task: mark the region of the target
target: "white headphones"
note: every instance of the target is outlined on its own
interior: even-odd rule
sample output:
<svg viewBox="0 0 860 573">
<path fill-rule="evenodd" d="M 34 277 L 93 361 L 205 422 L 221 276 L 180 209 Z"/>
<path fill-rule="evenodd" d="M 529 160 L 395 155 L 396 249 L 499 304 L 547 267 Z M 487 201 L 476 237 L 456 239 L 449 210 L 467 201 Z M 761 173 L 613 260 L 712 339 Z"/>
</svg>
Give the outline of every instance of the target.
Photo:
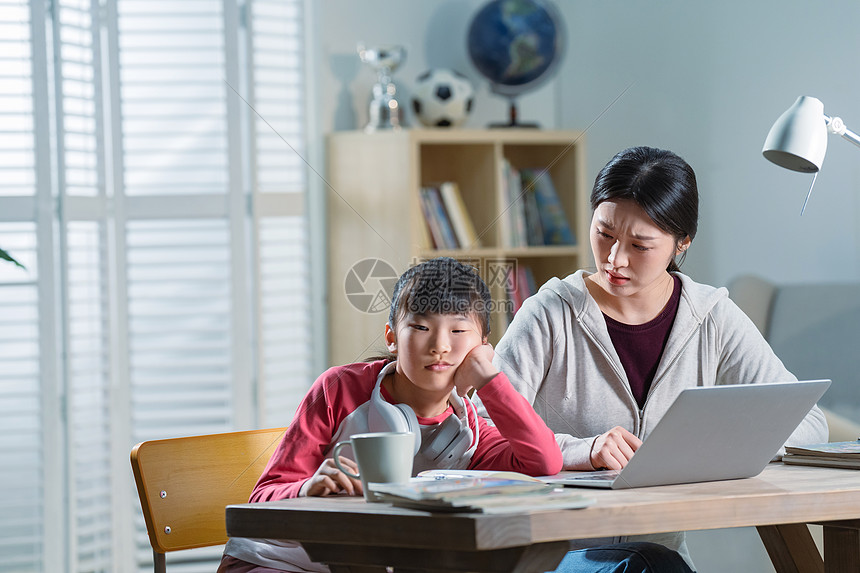
<svg viewBox="0 0 860 573">
<path fill-rule="evenodd" d="M 406 404 L 391 404 L 382 397 L 380 388 L 382 380 L 396 366 L 396 362 L 391 362 L 381 370 L 371 396 L 368 413 L 368 429 L 372 432 L 385 431 L 412 432 L 415 437 L 414 456 L 421 451 L 426 457 L 443 466 L 468 454 L 470 458 L 478 442 L 468 424 L 468 407 L 465 400 L 452 391 L 451 402 L 455 412 L 439 425 L 428 438 L 427 443 L 422 447 L 421 429 L 416 416 L 412 409 Z M 477 419 L 475 426 L 477 430 Z"/>
</svg>

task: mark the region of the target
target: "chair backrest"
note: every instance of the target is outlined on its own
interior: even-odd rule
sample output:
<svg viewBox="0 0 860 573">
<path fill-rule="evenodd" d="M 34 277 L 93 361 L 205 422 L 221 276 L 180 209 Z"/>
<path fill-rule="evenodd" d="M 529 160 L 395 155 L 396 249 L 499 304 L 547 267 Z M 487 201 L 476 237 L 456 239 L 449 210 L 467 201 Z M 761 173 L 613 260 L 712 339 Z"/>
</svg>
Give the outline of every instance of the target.
<svg viewBox="0 0 860 573">
<path fill-rule="evenodd" d="M 860 370 L 860 355 L 856 351 L 856 342 L 860 337 L 860 283 L 803 283 L 778 286 L 756 276 L 744 275 L 733 280 L 728 286 L 731 297 L 753 321 L 789 370 L 800 379 L 830 378 L 834 382 L 818 403 L 827 418 L 830 441 L 855 440 L 860 433 L 860 394 L 857 383 Z"/>
<path fill-rule="evenodd" d="M 131 462 L 140 501 L 156 563 L 156 571 L 164 571 L 164 554 L 168 552 L 226 543 L 225 505 L 247 502 L 252 489 L 284 433 L 285 427 L 148 441 L 136 445 L 131 452 Z"/>
<path fill-rule="evenodd" d="M 768 339 L 768 333 L 773 302 L 777 289 L 775 285 L 755 275 L 743 275 L 734 279 L 728 286 L 730 297 L 749 317 L 764 337 Z"/>
</svg>

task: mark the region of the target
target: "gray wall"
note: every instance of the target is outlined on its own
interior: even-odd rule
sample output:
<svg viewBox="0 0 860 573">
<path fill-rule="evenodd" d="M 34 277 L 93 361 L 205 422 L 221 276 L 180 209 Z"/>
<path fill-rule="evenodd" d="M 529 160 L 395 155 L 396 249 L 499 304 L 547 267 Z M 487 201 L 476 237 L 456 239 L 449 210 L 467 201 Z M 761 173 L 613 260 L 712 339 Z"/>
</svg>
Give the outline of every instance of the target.
<svg viewBox="0 0 860 573">
<path fill-rule="evenodd" d="M 777 283 L 820 282 L 860 280 L 860 149 L 831 135 L 827 157 L 804 217 L 798 215 L 812 177 L 785 171 L 763 160 L 760 150 L 771 123 L 800 95 L 812 95 L 824 101 L 826 113 L 841 116 L 849 127 L 860 132 L 860 74 L 856 62 L 860 44 L 855 32 L 860 19 L 860 4 L 853 0 L 784 0 L 701 2 L 674 0 L 651 2 L 608 0 L 573 2 L 556 0 L 568 28 L 568 50 L 556 80 L 521 98 L 520 116 L 549 128 L 588 129 L 588 179 L 617 151 L 631 145 L 652 145 L 672 149 L 686 158 L 697 172 L 702 200 L 699 232 L 684 269 L 701 281 L 722 285 L 738 274 L 755 272 Z M 479 128 L 506 117 L 506 101 L 488 92 L 488 84 L 471 65 L 464 44 L 470 16 L 484 3 L 480 0 L 384 1 L 326 0 L 317 4 L 318 17 L 319 111 L 324 132 L 362 127 L 367 119 L 366 105 L 375 75 L 355 55 L 355 43 L 401 43 L 408 48 L 407 62 L 394 74 L 406 103 L 416 76 L 430 67 L 450 67 L 469 75 L 478 90 L 476 109 L 466 126 Z"/>
</svg>

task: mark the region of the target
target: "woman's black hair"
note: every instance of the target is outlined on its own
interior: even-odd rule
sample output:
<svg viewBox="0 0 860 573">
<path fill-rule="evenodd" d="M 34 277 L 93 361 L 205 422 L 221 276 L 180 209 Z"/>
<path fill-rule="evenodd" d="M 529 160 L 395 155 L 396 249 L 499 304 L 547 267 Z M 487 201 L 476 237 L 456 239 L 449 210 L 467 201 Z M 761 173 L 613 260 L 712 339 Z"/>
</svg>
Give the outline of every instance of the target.
<svg viewBox="0 0 860 573">
<path fill-rule="evenodd" d="M 394 287 L 392 295 L 388 323 L 391 329 L 395 332 L 398 321 L 409 313 L 420 315 L 425 314 L 460 314 L 474 317 L 480 326 L 482 339 L 488 336 L 490 332 L 491 295 L 485 282 L 474 268 L 449 257 L 437 257 L 411 267 L 400 276 Z M 366 361 L 382 359 L 392 360 L 396 357 L 388 352 L 378 356 L 367 357 Z"/>
<path fill-rule="evenodd" d="M 616 154 L 603 168 L 596 177 L 590 200 L 592 210 L 606 200 L 631 200 L 641 207 L 660 229 L 670 234 L 679 242 L 689 236 L 691 240 L 696 236 L 698 221 L 698 193 L 695 173 L 688 163 L 671 151 L 647 147 L 631 147 Z M 673 257 L 667 269 L 669 272 L 680 270 Z M 686 255 L 686 250 L 681 261 Z"/>
</svg>

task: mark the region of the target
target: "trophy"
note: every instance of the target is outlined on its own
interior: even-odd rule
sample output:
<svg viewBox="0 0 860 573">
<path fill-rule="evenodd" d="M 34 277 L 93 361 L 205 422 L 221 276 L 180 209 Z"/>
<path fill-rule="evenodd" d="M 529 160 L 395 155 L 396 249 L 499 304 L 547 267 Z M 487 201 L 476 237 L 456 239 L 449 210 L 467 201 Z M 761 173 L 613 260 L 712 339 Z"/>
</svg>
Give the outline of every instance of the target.
<svg viewBox="0 0 860 573">
<path fill-rule="evenodd" d="M 358 44 L 357 49 L 361 61 L 374 67 L 377 72 L 377 82 L 372 89 L 372 96 L 369 106 L 369 120 L 364 129 L 368 132 L 387 129 L 398 129 L 404 125 L 403 118 L 403 112 L 396 98 L 396 87 L 392 80 L 391 75 L 403 61 L 406 55 L 405 47 L 397 45 L 378 46 L 366 48 L 363 44 Z"/>
</svg>

